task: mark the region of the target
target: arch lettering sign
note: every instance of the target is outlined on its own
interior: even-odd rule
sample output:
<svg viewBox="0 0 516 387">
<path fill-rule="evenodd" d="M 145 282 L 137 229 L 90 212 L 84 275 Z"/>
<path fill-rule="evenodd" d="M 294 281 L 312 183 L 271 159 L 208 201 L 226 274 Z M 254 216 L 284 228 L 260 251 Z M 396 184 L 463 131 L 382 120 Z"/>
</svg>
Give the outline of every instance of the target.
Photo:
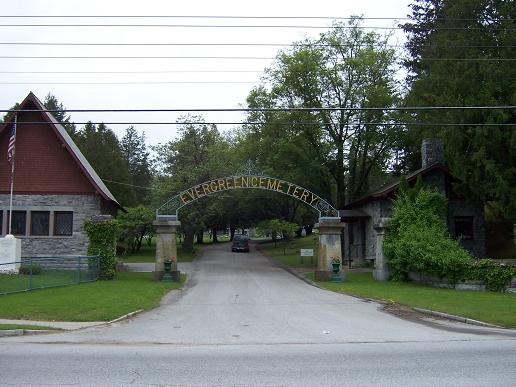
<svg viewBox="0 0 516 387">
<path fill-rule="evenodd" d="M 177 212 L 183 207 L 197 200 L 219 192 L 238 189 L 261 189 L 276 192 L 293 197 L 301 201 L 310 206 L 319 212 L 320 217 L 338 217 L 338 211 L 326 201 L 314 193 L 307 189 L 293 183 L 287 181 L 257 173 L 249 169 L 248 174 L 241 174 L 215 179 L 196 185 L 181 192 L 162 205 L 157 211 L 157 215 L 173 215 L 177 216 Z"/>
</svg>

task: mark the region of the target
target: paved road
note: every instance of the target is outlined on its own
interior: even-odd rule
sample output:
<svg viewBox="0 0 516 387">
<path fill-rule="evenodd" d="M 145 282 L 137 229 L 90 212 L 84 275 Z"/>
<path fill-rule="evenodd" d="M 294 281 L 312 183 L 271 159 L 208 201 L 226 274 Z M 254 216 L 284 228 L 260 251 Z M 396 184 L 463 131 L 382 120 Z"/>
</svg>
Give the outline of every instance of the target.
<svg viewBox="0 0 516 387">
<path fill-rule="evenodd" d="M 382 311 L 379 304 L 329 292 L 309 285 L 274 265 L 258 253 L 231 253 L 227 244 L 204 249 L 200 260 L 190 269 L 189 283 L 184 292 L 170 294 L 159 308 L 123 322 L 66 333 L 0 339 L 0 384 L 34 383 L 33 375 L 43 375 L 46 366 L 52 368 L 47 384 L 69 383 L 125 385 L 133 380 L 136 384 L 203 385 L 311 385 L 323 383 L 327 385 L 389 385 L 400 384 L 423 385 L 516 385 L 516 336 L 509 332 L 451 324 L 420 323 L 401 319 Z"/>
</svg>

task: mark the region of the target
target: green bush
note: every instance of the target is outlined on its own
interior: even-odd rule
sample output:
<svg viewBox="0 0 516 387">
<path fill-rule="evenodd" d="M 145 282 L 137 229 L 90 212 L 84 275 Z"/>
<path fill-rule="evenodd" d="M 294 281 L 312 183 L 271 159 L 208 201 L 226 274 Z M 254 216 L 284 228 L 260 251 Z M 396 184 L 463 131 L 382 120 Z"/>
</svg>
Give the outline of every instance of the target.
<svg viewBox="0 0 516 387">
<path fill-rule="evenodd" d="M 393 215 L 388 232 L 386 234 L 383 247 L 391 270 L 392 280 L 404 281 L 408 280 L 408 273 L 412 271 L 424 273 L 441 278 L 446 278 L 453 283 L 465 278 L 469 274 L 468 270 L 473 259 L 458 243 L 449 236 L 446 223 L 446 198 L 438 192 L 423 189 L 420 183 L 411 189 L 402 185 L 394 202 Z"/>
<path fill-rule="evenodd" d="M 515 269 L 508 265 L 498 263 L 491 259 L 482 259 L 474 262 L 471 266 L 469 276 L 470 279 L 481 280 L 485 285 L 487 290 L 496 291 L 502 291 L 511 280 L 513 276 L 516 276 L 516 269 Z"/>
<path fill-rule="evenodd" d="M 400 189 L 394 203 L 393 216 L 386 234 L 383 247 L 391 272 L 391 279 L 397 281 L 407 281 L 409 272 L 423 273 L 446 280 L 454 284 L 462 280 L 479 280 L 483 282 L 488 290 L 501 291 L 516 273 L 515 269 L 505 265 L 501 265 L 490 259 L 476 260 L 455 240 L 451 238 L 448 232 L 446 222 L 446 198 L 440 193 L 423 189 L 419 183 L 411 189 L 401 184 Z"/>
<path fill-rule="evenodd" d="M 29 275 L 32 271 L 32 275 L 37 275 L 41 274 L 42 270 L 41 266 L 37 264 L 21 264 L 19 271 L 20 274 Z"/>
<path fill-rule="evenodd" d="M 98 222 L 99 221 L 86 220 L 84 228 L 89 238 L 89 243 L 87 253 L 89 255 L 95 255 L 100 254 L 99 279 L 110 280 L 115 278 L 116 272 L 116 243 L 118 232 L 118 222 L 115 220 L 106 220 Z"/>
</svg>

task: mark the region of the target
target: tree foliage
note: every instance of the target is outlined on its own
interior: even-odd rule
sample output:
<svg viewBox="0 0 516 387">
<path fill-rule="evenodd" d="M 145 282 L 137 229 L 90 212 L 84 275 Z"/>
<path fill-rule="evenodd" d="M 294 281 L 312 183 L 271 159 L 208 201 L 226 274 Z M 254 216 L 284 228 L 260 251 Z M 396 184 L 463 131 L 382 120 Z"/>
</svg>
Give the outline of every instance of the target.
<svg viewBox="0 0 516 387">
<path fill-rule="evenodd" d="M 103 124 L 96 125 L 89 122 L 75 134 L 75 142 L 97 173 L 104 181 L 106 185 L 121 204 L 125 206 L 132 206 L 136 204 L 136 200 L 134 192 L 131 186 L 132 181 L 129 173 L 127 165 L 122 155 L 121 147 L 118 139 L 114 132 L 108 128 Z"/>
<path fill-rule="evenodd" d="M 396 118 L 387 110 L 353 110 L 359 108 L 383 106 L 387 108 L 396 105 L 398 101 L 395 78 L 395 53 L 387 47 L 387 39 L 373 32 L 366 33 L 360 27 L 360 19 L 354 18 L 347 25 L 336 24 L 331 31 L 321 34 L 318 39 L 308 39 L 279 54 L 274 65 L 266 73 L 264 86 L 255 89 L 248 98 L 249 107 L 302 108 L 316 109 L 309 111 L 261 112 L 251 115 L 250 122 L 259 118 L 267 124 L 262 128 L 251 128 L 257 134 L 274 137 L 274 131 L 278 131 L 277 137 L 287 133 L 285 147 L 302 144 L 300 152 L 310 149 L 307 153 L 322 167 L 334 190 L 333 203 L 341 209 L 345 202 L 363 194 L 368 189 L 371 178 L 384 171 L 400 131 L 395 125 L 381 125 L 376 123 L 391 122 Z M 327 110 L 323 108 L 339 108 L 336 110 Z"/>
<path fill-rule="evenodd" d="M 128 208 L 126 213 L 121 213 L 117 218 L 120 230 L 118 239 L 119 243 L 125 248 L 125 252 L 129 254 L 133 254 L 141 249 L 144 238 L 151 238 L 154 232 L 152 223 L 155 218 L 155 215 L 153 211 L 143 206 L 139 206 L 132 208 Z"/>
<path fill-rule="evenodd" d="M 63 103 L 59 102 L 57 98 L 52 94 L 48 93 L 43 102 L 44 107 L 48 110 L 53 110 L 51 113 L 62 126 L 66 129 L 69 135 L 73 138 L 76 132 L 76 127 L 74 123 L 70 121 L 71 119 L 70 115 L 66 113 L 66 109 Z"/>
<path fill-rule="evenodd" d="M 122 154 L 127 166 L 137 203 L 143 204 L 147 203 L 150 198 L 148 189 L 152 180 L 152 176 L 149 152 L 145 143 L 145 134 L 143 131 L 140 135 L 132 125 L 126 131 L 120 142 L 120 146 Z"/>
<path fill-rule="evenodd" d="M 458 242 L 449 236 L 446 223 L 446 198 L 440 193 L 416 187 L 415 189 L 400 189 L 394 203 L 392 220 L 384 240 L 383 248 L 391 271 L 392 279 L 407 281 L 409 272 L 418 272 L 449 279 L 454 283 L 466 277 L 469 266 L 472 262 L 472 257 L 462 248 Z"/>
<path fill-rule="evenodd" d="M 410 90 L 406 104 L 413 106 L 510 106 L 516 104 L 516 68 L 511 61 L 506 60 L 514 57 L 513 47 L 516 43 L 516 30 L 514 26 L 514 5 L 511 1 L 495 0 L 413 0 L 411 21 L 403 25 L 408 37 L 407 47 L 410 55 L 405 64 L 409 72 Z M 421 126 L 410 128 L 409 134 L 412 141 L 410 155 L 417 155 L 421 139 L 425 137 L 439 137 L 445 140 L 446 157 L 453 174 L 462 181 L 458 188 L 469 197 L 484 201 L 492 201 L 507 219 L 516 220 L 516 131 L 509 124 L 516 125 L 516 111 L 512 109 L 478 109 L 474 110 L 423 110 L 415 113 L 414 120 L 425 123 L 442 123 L 443 127 Z"/>
</svg>

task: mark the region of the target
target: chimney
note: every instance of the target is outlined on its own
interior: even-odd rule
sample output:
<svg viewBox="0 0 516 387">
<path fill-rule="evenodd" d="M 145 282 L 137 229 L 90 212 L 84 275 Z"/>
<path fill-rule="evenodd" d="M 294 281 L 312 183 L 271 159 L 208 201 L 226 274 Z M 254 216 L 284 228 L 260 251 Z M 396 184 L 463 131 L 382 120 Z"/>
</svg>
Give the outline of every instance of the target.
<svg viewBox="0 0 516 387">
<path fill-rule="evenodd" d="M 424 139 L 422 142 L 421 152 L 422 162 L 422 168 L 425 168 L 433 164 L 437 163 L 444 164 L 444 149 L 443 140 L 434 138 L 432 139 Z"/>
</svg>

